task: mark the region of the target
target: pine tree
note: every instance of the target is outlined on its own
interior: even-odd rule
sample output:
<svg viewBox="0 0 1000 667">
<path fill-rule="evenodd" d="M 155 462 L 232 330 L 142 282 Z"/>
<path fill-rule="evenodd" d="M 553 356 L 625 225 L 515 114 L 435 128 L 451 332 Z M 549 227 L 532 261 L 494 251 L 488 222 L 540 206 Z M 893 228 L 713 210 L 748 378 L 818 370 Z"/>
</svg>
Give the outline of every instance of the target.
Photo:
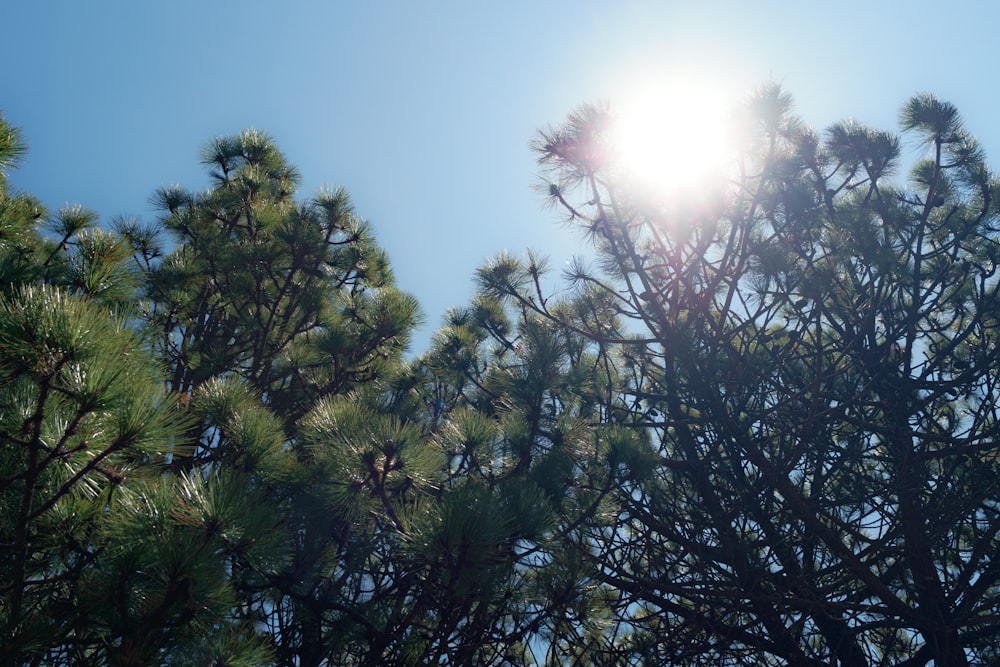
<svg viewBox="0 0 1000 667">
<path fill-rule="evenodd" d="M 618 424 L 649 437 L 645 449 L 604 453 L 604 464 L 616 483 L 616 510 L 593 516 L 582 552 L 597 582 L 617 592 L 600 664 L 985 664 L 996 652 L 997 550 L 997 340 L 998 288 L 997 184 L 953 106 L 925 94 L 912 98 L 901 111 L 902 129 L 922 146 L 905 187 L 890 181 L 903 159 L 899 137 L 845 121 L 818 136 L 790 112 L 790 98 L 777 87 L 766 87 L 743 109 L 743 143 L 734 179 L 688 199 L 664 201 L 643 193 L 614 169 L 610 132 L 615 116 L 607 107 L 585 107 L 536 142 L 552 199 L 594 242 L 601 272 L 577 266 L 569 272 L 577 293 L 560 301 L 541 293 L 538 264 L 502 258 L 479 272 L 483 293 L 589 339 L 615 381 L 600 430 Z"/>
<path fill-rule="evenodd" d="M 479 294 L 469 307 L 451 310 L 427 353 L 407 363 L 402 357 L 418 315 L 415 300 L 395 286 L 386 256 L 341 189 L 296 201 L 297 174 L 269 137 L 255 130 L 213 141 L 202 154 L 212 186 L 199 194 L 172 187 L 154 195 L 163 215 L 155 224 L 119 219 L 103 230 L 89 210 L 71 206 L 50 217 L 32 197 L 11 191 L 5 173 L 25 150 L 18 133 L 0 118 L 0 657 L 13 664 L 460 665 L 781 664 L 798 665 L 989 664 L 1000 652 L 997 642 L 997 380 L 997 183 L 953 107 L 927 94 L 911 98 L 901 113 L 902 130 L 922 143 L 904 187 L 891 182 L 904 159 L 900 137 L 845 121 L 818 135 L 793 115 L 785 92 L 767 86 L 742 110 L 742 143 L 733 179 L 668 201 L 638 187 L 614 167 L 613 110 L 586 106 L 536 142 L 551 199 L 594 242 L 597 271 L 581 263 L 568 269 L 570 291 L 547 295 L 544 261 L 502 256 L 478 272 Z"/>
<path fill-rule="evenodd" d="M 0 655 L 9 664 L 70 664 L 91 663 L 146 664 L 157 660 L 168 632 L 186 625 L 190 617 L 213 616 L 202 609 L 180 613 L 181 600 L 167 592 L 183 581 L 164 571 L 153 572 L 141 566 L 168 544 L 148 534 L 150 509 L 157 505 L 166 527 L 179 500 L 161 478 L 164 460 L 185 430 L 169 395 L 164 392 L 162 371 L 143 340 L 134 330 L 136 273 L 131 268 L 131 248 L 121 237 L 94 228 L 96 217 L 84 208 L 70 207 L 52 219 L 45 233 L 46 212 L 30 197 L 12 192 L 4 176 L 0 181 L 0 241 L 4 286 L 0 302 L 0 549 L 3 574 L 0 586 Z M 15 131 L 3 120 L 0 124 L 0 164 L 11 166 L 24 149 Z M 128 584 L 130 576 L 156 580 L 140 594 Z M 121 533 L 122 526 L 131 522 L 142 539 Z M 191 586 L 186 603 L 202 591 Z"/>
<path fill-rule="evenodd" d="M 155 348 L 168 367 L 168 386 L 183 397 L 194 422 L 186 437 L 194 446 L 173 456 L 172 469 L 184 479 L 204 479 L 208 490 L 233 494 L 225 504 L 260 508 L 259 554 L 234 549 L 226 553 L 228 570 L 239 599 L 233 611 L 270 643 L 279 664 L 313 665 L 345 661 L 353 643 L 382 621 L 370 588 L 389 575 L 401 526 L 395 504 L 405 505 L 423 485 L 421 435 L 378 410 L 378 387 L 397 368 L 419 314 L 414 299 L 396 288 L 386 257 L 342 190 L 322 191 L 304 204 L 294 200 L 298 174 L 267 135 L 253 130 L 212 142 L 203 152 L 203 161 L 211 170 L 212 188 L 196 195 L 174 187 L 155 195 L 162 211 L 161 228 L 173 235 L 174 249 L 163 257 L 153 230 L 132 228 L 137 260 L 148 264 L 146 322 Z"/>
<path fill-rule="evenodd" d="M 274 659 L 273 641 L 260 633 L 242 595 L 246 586 L 282 569 L 291 551 L 267 486 L 290 476 L 285 424 L 261 405 L 260 393 L 223 369 L 182 393 L 172 393 L 155 352 L 163 351 L 147 322 L 157 305 L 142 298 L 136 289 L 154 278 L 161 262 L 153 228 L 130 221 L 116 221 L 113 231 L 99 230 L 95 214 L 80 207 L 70 207 L 50 219 L 32 198 L 11 192 L 5 178 L 0 196 L 0 253 L 6 283 L 0 303 L 0 429 L 0 480 L 4 582 L 0 588 L 4 660 L 17 664 L 264 664 Z M 24 150 L 16 132 L 3 123 L 0 161 L 7 167 Z M 228 445 L 226 456 L 203 456 L 196 436 L 208 430 L 216 445 Z"/>
</svg>

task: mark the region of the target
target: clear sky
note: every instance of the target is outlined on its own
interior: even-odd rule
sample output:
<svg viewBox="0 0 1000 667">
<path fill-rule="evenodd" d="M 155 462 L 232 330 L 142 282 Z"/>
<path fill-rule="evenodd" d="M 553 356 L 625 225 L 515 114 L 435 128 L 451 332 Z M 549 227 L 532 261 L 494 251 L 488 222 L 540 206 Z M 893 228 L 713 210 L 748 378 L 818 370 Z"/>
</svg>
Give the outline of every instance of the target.
<svg viewBox="0 0 1000 667">
<path fill-rule="evenodd" d="M 501 249 L 519 253 L 532 246 L 560 263 L 580 249 L 579 240 L 558 222 L 532 189 L 538 175 L 528 144 L 538 128 L 557 123 L 580 102 L 627 97 L 641 81 L 676 72 L 697 72 L 737 95 L 771 79 L 785 85 L 808 123 L 821 128 L 846 116 L 882 128 L 894 128 L 897 110 L 910 94 L 928 90 L 956 104 L 996 165 L 1000 165 L 1000 123 L 996 120 L 999 5 L 969 0 L 809 2 L 685 0 L 681 2 L 567 1 L 446 2 L 197 0 L 13 0 L 0 10 L 0 110 L 25 133 L 31 151 L 11 181 L 55 210 L 70 202 L 92 207 L 106 221 L 123 214 L 153 217 L 147 199 L 157 187 L 177 183 L 194 190 L 208 185 L 197 151 L 210 139 L 254 126 L 271 134 L 303 175 L 302 198 L 326 184 L 344 185 L 390 255 L 400 286 L 418 296 L 427 319 L 414 348 L 420 352 L 447 307 L 468 302 L 475 268 Z"/>
</svg>

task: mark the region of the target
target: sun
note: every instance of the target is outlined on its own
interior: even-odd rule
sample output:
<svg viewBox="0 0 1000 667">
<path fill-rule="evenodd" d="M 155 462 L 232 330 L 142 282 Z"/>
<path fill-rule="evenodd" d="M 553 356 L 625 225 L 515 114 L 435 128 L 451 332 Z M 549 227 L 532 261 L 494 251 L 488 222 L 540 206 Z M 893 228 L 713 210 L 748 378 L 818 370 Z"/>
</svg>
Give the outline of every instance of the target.
<svg viewBox="0 0 1000 667">
<path fill-rule="evenodd" d="M 675 81 L 645 88 L 620 107 L 616 122 L 615 139 L 620 166 L 627 175 L 656 190 L 671 191 L 688 187 L 723 168 L 727 151 L 727 101 L 720 92 L 708 85 L 691 81 Z"/>
</svg>

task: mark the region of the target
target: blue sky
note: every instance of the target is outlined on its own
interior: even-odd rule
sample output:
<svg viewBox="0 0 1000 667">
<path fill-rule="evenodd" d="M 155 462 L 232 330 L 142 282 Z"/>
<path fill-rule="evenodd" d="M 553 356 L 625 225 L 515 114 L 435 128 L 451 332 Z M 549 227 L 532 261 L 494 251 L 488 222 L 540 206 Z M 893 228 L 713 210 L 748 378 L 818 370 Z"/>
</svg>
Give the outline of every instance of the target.
<svg viewBox="0 0 1000 667">
<path fill-rule="evenodd" d="M 195 190 L 208 185 L 197 152 L 210 139 L 254 126 L 271 134 L 303 175 L 302 198 L 326 184 L 345 186 L 389 253 L 401 286 L 419 297 L 427 320 L 414 347 L 420 352 L 447 307 L 468 302 L 475 267 L 501 250 L 519 253 L 531 246 L 551 256 L 556 265 L 580 250 L 579 239 L 560 224 L 532 189 L 538 175 L 528 144 L 538 128 L 557 123 L 579 103 L 625 97 L 639 80 L 694 70 L 736 94 L 773 79 L 792 93 L 806 122 L 821 128 L 847 116 L 881 128 L 894 128 L 897 110 L 911 93 L 928 90 L 956 104 L 990 155 L 1000 157 L 1000 123 L 996 121 L 998 47 L 993 46 L 1000 10 L 985 2 L 837 2 L 588 2 L 345 2 L 14 0 L 2 10 L 4 33 L 0 46 L 0 111 L 25 133 L 31 152 L 10 180 L 54 209 L 73 202 L 96 209 L 105 222 L 120 214 L 154 217 L 146 200 L 157 187 L 177 183 Z"/>
</svg>

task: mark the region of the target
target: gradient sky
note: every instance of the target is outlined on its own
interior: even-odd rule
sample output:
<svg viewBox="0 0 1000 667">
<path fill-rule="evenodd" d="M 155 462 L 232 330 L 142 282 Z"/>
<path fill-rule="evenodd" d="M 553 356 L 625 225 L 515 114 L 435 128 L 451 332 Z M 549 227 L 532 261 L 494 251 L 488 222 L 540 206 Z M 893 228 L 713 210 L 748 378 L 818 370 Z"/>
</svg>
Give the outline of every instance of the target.
<svg viewBox="0 0 1000 667">
<path fill-rule="evenodd" d="M 551 256 L 556 266 L 581 248 L 579 239 L 559 223 L 532 188 L 539 176 L 528 145 L 538 128 L 558 123 L 581 102 L 627 97 L 642 82 L 678 72 L 695 72 L 738 97 L 758 84 L 778 80 L 795 98 L 799 114 L 819 129 L 848 116 L 880 128 L 894 128 L 898 109 L 913 92 L 930 91 L 955 104 L 996 165 L 1000 164 L 1000 123 L 997 119 L 998 4 L 970 0 L 889 2 L 663 1 L 350 2 L 195 0 L 14 0 L 0 11 L 0 111 L 25 133 L 31 152 L 10 180 L 54 210 L 73 202 L 96 209 L 104 222 L 123 214 L 154 217 L 147 200 L 157 187 L 178 183 L 193 190 L 209 184 L 197 152 L 210 139 L 254 126 L 271 134 L 303 175 L 302 199 L 324 185 L 344 185 L 390 255 L 400 286 L 418 296 L 427 319 L 413 349 L 422 352 L 446 308 L 469 300 L 474 269 L 501 249 L 520 254 L 529 246 Z"/>
</svg>

